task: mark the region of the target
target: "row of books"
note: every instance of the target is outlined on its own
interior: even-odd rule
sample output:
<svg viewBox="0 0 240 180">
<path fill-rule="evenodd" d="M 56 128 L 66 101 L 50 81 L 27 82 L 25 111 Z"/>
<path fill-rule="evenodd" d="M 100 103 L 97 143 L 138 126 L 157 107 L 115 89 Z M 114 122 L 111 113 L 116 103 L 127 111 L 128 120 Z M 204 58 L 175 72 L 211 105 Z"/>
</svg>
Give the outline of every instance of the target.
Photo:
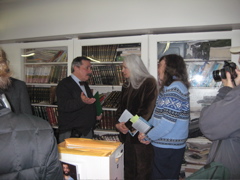
<svg viewBox="0 0 240 180">
<path fill-rule="evenodd" d="M 57 99 L 56 94 L 56 86 L 46 87 L 41 87 L 27 86 L 28 93 L 30 98 L 30 101 L 33 105 L 34 103 L 49 104 L 56 104 Z"/>
<path fill-rule="evenodd" d="M 109 45 L 91 46 L 83 46 L 82 51 L 83 56 L 91 57 L 92 58 L 99 61 L 106 62 L 122 61 L 123 59 L 121 58 L 129 54 L 136 54 L 141 56 L 141 44 L 139 43 L 134 43 L 132 44 L 119 44 Z"/>
<path fill-rule="evenodd" d="M 35 63 L 52 62 L 67 62 L 67 51 L 65 50 L 54 49 L 48 48 L 38 48 L 36 49 L 28 49 L 24 52 L 26 57 L 25 60 L 26 63 Z"/>
<path fill-rule="evenodd" d="M 118 108 L 118 106 L 120 102 L 121 95 L 121 91 L 112 91 L 109 95 L 108 94 L 104 100 L 103 99 L 102 106 L 104 108 Z"/>
<path fill-rule="evenodd" d="M 213 78 L 213 71 L 222 69 L 223 65 L 223 62 L 219 62 L 213 61 L 211 62 L 207 61 L 205 62 L 193 62 L 187 63 L 187 68 L 189 79 L 190 82 L 192 87 L 219 87 L 221 84 L 221 82 L 216 82 Z"/>
<path fill-rule="evenodd" d="M 67 76 L 67 66 L 65 65 L 29 65 L 25 67 L 26 84 L 27 83 L 42 83 L 44 84 L 57 83 L 61 80 Z"/>
<path fill-rule="evenodd" d="M 94 138 L 94 140 L 98 140 L 113 141 L 120 142 L 119 135 L 115 134 L 106 134 L 99 136 L 101 135 L 94 134 L 93 140 Z"/>
<path fill-rule="evenodd" d="M 116 111 L 106 110 L 105 110 L 104 110 L 102 114 L 102 119 L 98 122 L 97 127 L 97 129 L 106 130 L 115 130 L 116 113 Z"/>
<path fill-rule="evenodd" d="M 116 50 L 118 46 L 119 45 L 103 45 L 99 46 L 83 46 L 82 51 L 82 55 L 85 56 L 90 57 L 99 61 L 110 62 L 111 62 L 115 61 L 116 55 Z"/>
<path fill-rule="evenodd" d="M 38 104 L 56 105 L 57 103 L 56 90 L 56 86 L 46 87 L 37 87 L 28 85 L 27 88 L 30 99 L 31 104 L 35 104 L 40 103 Z M 111 92 L 99 94 L 99 99 L 101 104 L 103 108 L 117 108 L 120 101 L 120 96 L 121 92 L 119 91 L 113 91 Z"/>
<path fill-rule="evenodd" d="M 121 65 L 101 65 L 96 66 L 92 66 L 92 75 L 90 79 L 89 80 L 89 84 L 94 85 L 122 85 L 125 79 L 124 78 L 121 71 Z"/>
<path fill-rule="evenodd" d="M 57 107 L 41 106 L 34 106 L 36 105 L 32 106 L 33 112 L 34 115 L 42 118 L 46 120 L 50 123 L 51 126 L 57 126 L 58 124 L 58 119 L 57 121 L 58 113 Z"/>
</svg>

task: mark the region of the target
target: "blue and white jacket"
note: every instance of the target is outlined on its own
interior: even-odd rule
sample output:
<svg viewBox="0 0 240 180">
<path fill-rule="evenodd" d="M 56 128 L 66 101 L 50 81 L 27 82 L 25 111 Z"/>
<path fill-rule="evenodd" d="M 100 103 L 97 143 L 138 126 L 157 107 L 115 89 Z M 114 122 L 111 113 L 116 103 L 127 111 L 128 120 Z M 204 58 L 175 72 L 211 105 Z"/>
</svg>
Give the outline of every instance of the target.
<svg viewBox="0 0 240 180">
<path fill-rule="evenodd" d="M 189 93 L 187 87 L 183 83 L 179 81 L 175 81 L 169 86 L 165 86 L 162 93 L 161 91 L 158 96 L 153 114 L 149 122 L 154 126 L 146 135 L 147 140 L 151 141 L 152 145 L 156 147 L 165 148 L 179 149 L 185 147 L 188 134 L 190 116 Z"/>
</svg>

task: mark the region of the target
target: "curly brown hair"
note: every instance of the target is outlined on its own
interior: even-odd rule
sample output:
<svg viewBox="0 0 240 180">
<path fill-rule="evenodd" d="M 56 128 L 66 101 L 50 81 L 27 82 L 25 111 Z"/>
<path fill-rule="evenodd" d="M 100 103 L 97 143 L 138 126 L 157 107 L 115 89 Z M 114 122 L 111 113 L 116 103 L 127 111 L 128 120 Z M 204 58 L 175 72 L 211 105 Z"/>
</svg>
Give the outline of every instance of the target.
<svg viewBox="0 0 240 180">
<path fill-rule="evenodd" d="M 164 78 L 161 83 L 160 91 L 162 91 L 163 87 L 165 86 L 169 86 L 172 82 L 176 81 L 180 81 L 184 83 L 188 89 L 190 86 L 190 84 L 188 80 L 188 75 L 186 65 L 183 58 L 179 55 L 175 54 L 168 54 L 170 55 L 166 55 L 162 56 L 159 60 L 159 64 L 162 60 L 165 60 L 166 66 L 166 68 L 164 74 Z"/>
</svg>

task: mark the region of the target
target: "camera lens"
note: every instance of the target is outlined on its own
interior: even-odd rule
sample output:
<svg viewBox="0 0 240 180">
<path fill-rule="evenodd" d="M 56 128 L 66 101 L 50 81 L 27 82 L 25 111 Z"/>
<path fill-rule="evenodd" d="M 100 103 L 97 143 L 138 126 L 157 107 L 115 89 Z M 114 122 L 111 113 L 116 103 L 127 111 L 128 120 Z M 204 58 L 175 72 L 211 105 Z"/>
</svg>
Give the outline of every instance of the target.
<svg viewBox="0 0 240 180">
<path fill-rule="evenodd" d="M 221 81 L 221 75 L 220 70 L 217 70 L 213 71 L 213 77 L 216 82 L 217 82 Z"/>
</svg>

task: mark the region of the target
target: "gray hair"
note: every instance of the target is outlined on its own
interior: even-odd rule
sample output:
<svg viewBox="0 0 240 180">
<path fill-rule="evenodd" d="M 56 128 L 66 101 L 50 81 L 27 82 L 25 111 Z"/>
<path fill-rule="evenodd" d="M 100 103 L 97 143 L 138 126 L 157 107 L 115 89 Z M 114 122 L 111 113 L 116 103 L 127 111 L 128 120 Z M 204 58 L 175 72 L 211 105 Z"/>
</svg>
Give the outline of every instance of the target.
<svg viewBox="0 0 240 180">
<path fill-rule="evenodd" d="M 132 55 L 129 55 L 124 58 L 124 63 L 125 61 L 126 65 L 130 72 L 130 76 L 127 80 L 128 82 L 127 87 L 131 84 L 134 89 L 138 89 L 142 84 L 145 80 L 146 79 L 150 77 L 153 77 L 148 71 L 141 58 L 138 56 L 134 54 L 130 54 Z"/>
<path fill-rule="evenodd" d="M 92 61 L 88 58 L 83 56 L 79 56 L 79 57 L 74 58 L 71 65 L 71 73 L 75 72 L 74 71 L 74 68 L 75 66 L 80 67 L 82 64 L 82 60 L 90 61 L 90 62 Z"/>
</svg>

